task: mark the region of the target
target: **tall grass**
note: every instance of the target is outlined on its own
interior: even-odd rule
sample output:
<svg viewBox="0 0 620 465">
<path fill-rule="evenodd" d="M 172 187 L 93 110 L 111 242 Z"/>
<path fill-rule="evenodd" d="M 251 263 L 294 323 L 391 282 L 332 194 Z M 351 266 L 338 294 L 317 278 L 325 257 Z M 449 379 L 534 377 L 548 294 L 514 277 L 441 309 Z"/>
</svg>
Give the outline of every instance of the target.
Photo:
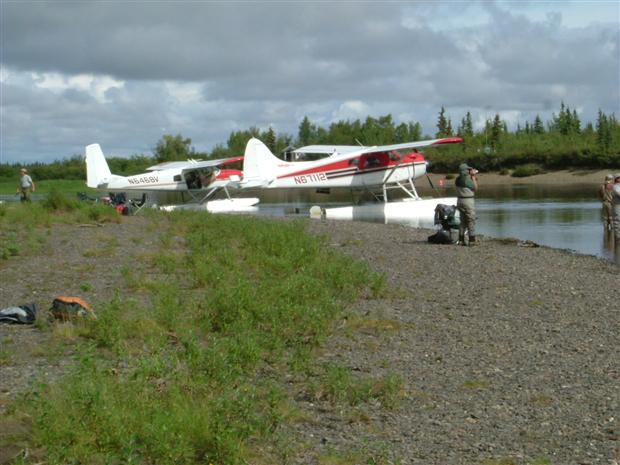
<svg viewBox="0 0 620 465">
<path fill-rule="evenodd" d="M 52 190 L 45 201 L 39 202 L 14 203 L 0 204 L 0 260 L 22 255 L 27 251 L 32 254 L 37 252 L 45 243 L 44 234 L 45 229 L 56 223 L 66 223 L 70 224 L 100 222 L 120 222 L 121 218 L 115 210 L 109 206 L 82 202 L 57 190 Z"/>
<path fill-rule="evenodd" d="M 93 196 L 97 196 L 98 194 L 96 190 L 88 188 L 83 180 L 67 180 L 59 179 L 38 181 L 35 177 L 36 193 L 39 194 L 49 194 L 53 189 L 74 195 L 79 192 L 85 192 Z M 11 195 L 15 194 L 19 179 L 16 177 L 14 181 L 0 181 L 0 194 L 5 195 Z"/>
<path fill-rule="evenodd" d="M 122 294 L 99 311 L 99 319 L 88 323 L 87 338 L 80 347 L 81 361 L 71 376 L 55 386 L 41 386 L 23 407 L 33 417 L 33 445 L 46 448 L 48 463 L 79 463 L 238 464 L 258 455 L 252 446 L 257 440 L 269 440 L 286 416 L 286 393 L 281 380 L 329 334 L 332 321 L 342 312 L 344 304 L 373 288 L 382 289 L 382 278 L 369 272 L 365 265 L 331 254 L 323 240 L 306 235 L 302 223 L 269 221 L 246 217 L 218 216 L 181 212 L 160 220 L 160 228 L 168 228 L 161 246 L 166 255 L 152 261 L 162 277 L 152 286 L 149 302 L 141 304 Z"/>
</svg>

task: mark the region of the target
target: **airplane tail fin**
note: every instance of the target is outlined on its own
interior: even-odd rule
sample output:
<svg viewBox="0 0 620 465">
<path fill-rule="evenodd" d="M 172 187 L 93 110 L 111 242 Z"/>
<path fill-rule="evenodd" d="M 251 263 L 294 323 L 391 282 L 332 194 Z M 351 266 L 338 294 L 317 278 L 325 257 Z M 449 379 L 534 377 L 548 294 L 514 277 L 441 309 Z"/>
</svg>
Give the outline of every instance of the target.
<svg viewBox="0 0 620 465">
<path fill-rule="evenodd" d="M 247 186 L 266 186 L 276 178 L 278 165 L 284 162 L 272 154 L 268 147 L 262 142 L 255 138 L 251 138 L 247 143 L 244 156 L 243 175 L 243 183 Z"/>
<path fill-rule="evenodd" d="M 85 155 L 87 171 L 87 187 L 96 188 L 102 184 L 108 182 L 111 177 L 111 172 L 104 155 L 99 144 L 92 144 L 85 147 Z"/>
</svg>

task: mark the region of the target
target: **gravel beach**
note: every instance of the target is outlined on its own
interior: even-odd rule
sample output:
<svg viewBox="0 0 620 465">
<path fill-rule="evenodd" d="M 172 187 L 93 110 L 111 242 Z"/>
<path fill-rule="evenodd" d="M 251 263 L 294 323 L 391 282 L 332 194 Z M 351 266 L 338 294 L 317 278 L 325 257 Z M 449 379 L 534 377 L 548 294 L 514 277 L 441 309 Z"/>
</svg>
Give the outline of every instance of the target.
<svg viewBox="0 0 620 465">
<path fill-rule="evenodd" d="M 309 402 L 304 406 L 313 410 L 313 428 L 298 430 L 309 442 L 323 440 L 321 447 L 364 442 L 384 445 L 395 463 L 411 464 L 546 463 L 557 464 L 617 464 L 620 460 L 620 305 L 620 267 L 593 257 L 507 240 L 485 240 L 477 247 L 428 244 L 429 232 L 396 225 L 314 221 L 308 226 L 312 233 L 328 236 L 332 248 L 369 263 L 374 270 L 385 274 L 391 288 L 400 290 L 394 298 L 356 303 L 353 312 L 391 323 L 399 330 L 359 333 L 350 339 L 337 330 L 322 357 L 373 377 L 395 372 L 405 380 L 404 402 L 390 414 L 377 409 L 366 422 L 350 422 L 348 412 L 336 412 L 321 403 Z M 298 463 L 313 463 L 311 453 Z"/>
<path fill-rule="evenodd" d="M 620 461 L 620 305 L 620 267 L 601 259 L 515 241 L 484 238 L 479 247 L 428 244 L 429 232 L 398 225 L 308 220 L 308 232 L 326 237 L 334 253 L 343 253 L 367 262 L 373 270 L 385 274 L 389 288 L 386 298 L 354 302 L 347 313 L 380 323 L 375 326 L 348 332 L 348 319 L 336 322 L 334 333 L 320 351 L 321 362 L 334 363 L 364 377 L 399 376 L 404 382 L 399 404 L 391 410 L 372 403 L 352 408 L 309 396 L 293 378 L 289 384 L 295 407 L 304 414 L 287 429 L 292 439 L 290 464 L 348 463 L 324 461 L 326 456 L 364 449 L 366 456 L 382 457 L 374 463 L 431 464 L 594 464 L 617 465 Z M 123 282 L 119 268 L 152 249 L 157 233 L 149 229 L 148 240 L 132 242 L 131 237 L 144 237 L 148 219 L 128 216 L 123 222 L 98 228 L 56 225 L 49 230 L 46 253 L 0 262 L 0 306 L 36 301 L 46 306 L 57 294 L 80 295 L 84 282 L 90 282 L 89 298 L 94 305 L 111 298 Z M 44 358 L 46 335 L 37 329 L 0 325 L 0 346 L 10 345 L 24 348 L 19 357 L 1 366 L 0 387 L 0 415 L 14 394 L 24 390 L 42 376 L 52 379 L 66 369 L 63 357 Z M 113 235 L 119 241 L 109 254 L 98 259 L 96 270 L 85 265 L 84 258 L 97 242 Z M 96 280 L 84 278 L 96 271 Z"/>
</svg>

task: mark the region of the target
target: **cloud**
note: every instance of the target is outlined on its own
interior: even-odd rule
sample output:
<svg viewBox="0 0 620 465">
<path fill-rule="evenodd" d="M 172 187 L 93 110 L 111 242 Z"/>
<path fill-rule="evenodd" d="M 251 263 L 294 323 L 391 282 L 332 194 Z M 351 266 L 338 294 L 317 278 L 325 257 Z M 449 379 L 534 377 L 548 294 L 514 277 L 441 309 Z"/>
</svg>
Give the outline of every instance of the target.
<svg viewBox="0 0 620 465">
<path fill-rule="evenodd" d="M 580 3 L 428 2 L 401 3 L 249 2 L 63 2 L 1 2 L 2 33 L 0 91 L 2 145 L 0 160 L 48 160 L 82 152 L 84 144 L 98 142 L 116 153 L 148 152 L 165 132 L 191 137 L 197 150 L 210 150 L 216 143 L 225 143 L 231 131 L 256 126 L 294 135 L 305 114 L 316 124 L 327 126 L 333 121 L 391 114 L 398 120 L 421 122 L 425 133 L 433 135 L 439 107 L 445 106 L 455 127 L 467 110 L 476 117 L 501 113 L 513 124 L 557 112 L 561 101 L 580 109 L 582 120 L 594 119 L 599 108 L 608 113 L 620 111 L 618 5 L 597 1 L 587 10 Z"/>
</svg>

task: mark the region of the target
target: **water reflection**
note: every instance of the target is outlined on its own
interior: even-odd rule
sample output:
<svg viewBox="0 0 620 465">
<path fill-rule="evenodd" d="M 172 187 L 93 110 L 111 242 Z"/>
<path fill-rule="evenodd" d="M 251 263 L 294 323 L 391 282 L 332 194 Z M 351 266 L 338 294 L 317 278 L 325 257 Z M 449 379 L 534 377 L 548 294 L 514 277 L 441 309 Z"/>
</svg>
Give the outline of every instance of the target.
<svg viewBox="0 0 620 465">
<path fill-rule="evenodd" d="M 620 251 L 614 250 L 613 235 L 605 234 L 601 218 L 601 205 L 596 196 L 596 185 L 549 185 L 543 186 L 506 184 L 495 186 L 482 186 L 476 202 L 478 220 L 477 224 L 480 234 L 491 237 L 510 237 L 522 240 L 528 240 L 551 247 L 573 250 L 579 253 L 593 255 L 620 262 L 618 258 Z M 295 208 L 300 215 L 306 215 L 311 205 L 317 204 L 326 207 L 351 203 L 351 193 L 343 189 L 341 193 L 335 192 L 328 196 L 311 192 L 286 192 L 285 197 L 275 192 L 269 192 L 266 197 L 262 195 L 260 208 L 261 214 L 278 214 L 278 209 L 285 204 L 290 208 Z M 454 192 L 451 188 L 440 189 L 438 193 L 423 186 L 417 189 L 422 196 L 454 196 Z"/>
<path fill-rule="evenodd" d="M 597 201 L 596 186 L 587 184 L 561 185 L 507 185 L 482 186 L 476 201 L 479 233 L 491 237 L 511 237 L 557 248 L 568 249 L 584 254 L 593 255 L 616 261 L 620 266 L 620 245 L 614 247 L 613 234 L 605 233 L 601 217 L 601 204 Z M 330 195 L 320 194 L 310 190 L 268 191 L 244 192 L 245 197 L 260 196 L 259 214 L 276 216 L 291 215 L 308 216 L 311 205 L 330 207 L 352 204 L 365 196 L 359 193 L 352 195 L 348 189 L 332 189 Z M 421 184 L 417 191 L 424 197 L 442 197 L 455 195 L 453 188 L 443 188 L 436 191 Z M 6 196 L 8 200 L 14 200 L 15 196 Z"/>
</svg>

